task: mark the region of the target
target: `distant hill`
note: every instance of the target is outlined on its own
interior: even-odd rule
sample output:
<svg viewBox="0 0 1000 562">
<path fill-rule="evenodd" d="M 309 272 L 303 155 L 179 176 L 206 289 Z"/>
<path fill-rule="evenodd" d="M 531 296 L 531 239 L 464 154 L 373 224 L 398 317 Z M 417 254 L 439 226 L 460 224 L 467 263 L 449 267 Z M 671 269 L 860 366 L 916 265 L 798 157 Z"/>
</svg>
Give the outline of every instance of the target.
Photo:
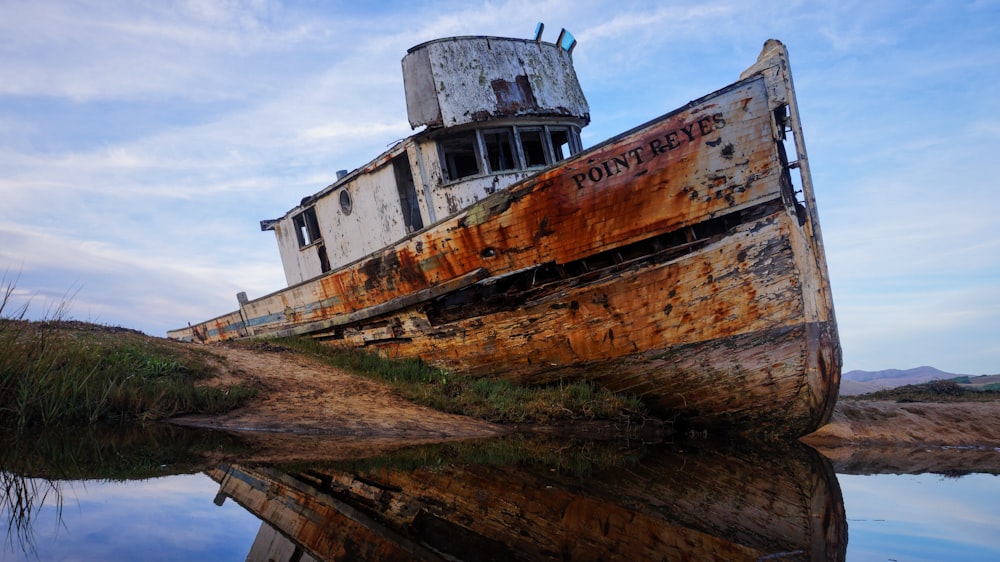
<svg viewBox="0 0 1000 562">
<path fill-rule="evenodd" d="M 940 379 L 950 379 L 963 376 L 971 376 L 944 372 L 931 366 L 923 366 L 905 370 L 891 369 L 871 372 L 869 371 L 853 370 L 842 374 L 840 395 L 853 395 L 860 394 L 907 385 L 918 384 Z"/>
<path fill-rule="evenodd" d="M 1000 391 L 1000 375 L 983 375 L 979 376 L 961 376 L 953 380 L 963 387 L 974 390 L 987 390 Z"/>
</svg>

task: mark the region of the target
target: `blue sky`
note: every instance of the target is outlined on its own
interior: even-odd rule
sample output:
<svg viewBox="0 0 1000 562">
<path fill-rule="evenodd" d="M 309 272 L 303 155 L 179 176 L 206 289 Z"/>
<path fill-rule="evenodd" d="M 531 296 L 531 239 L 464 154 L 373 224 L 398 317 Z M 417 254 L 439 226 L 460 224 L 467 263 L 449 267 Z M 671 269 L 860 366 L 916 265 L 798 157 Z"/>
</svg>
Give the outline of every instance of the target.
<svg viewBox="0 0 1000 562">
<path fill-rule="evenodd" d="M 593 115 L 583 143 L 591 145 L 734 81 L 770 36 L 783 40 L 789 49 L 816 189 L 847 370 L 933 366 L 955 373 L 1000 373 L 1000 237 L 995 226 L 1000 205 L 995 166 L 1000 142 L 1000 1 L 748 1 L 598 2 L 582 0 L 461 2 L 245 1 L 0 1 L 0 274 L 16 281 L 18 303 L 27 301 L 32 317 L 51 315 L 67 300 L 71 318 L 140 329 L 152 335 L 237 309 L 236 292 L 257 297 L 285 286 L 273 233 L 260 233 L 259 220 L 275 218 L 334 179 L 336 170 L 358 168 L 409 131 L 399 62 L 409 46 L 451 34 L 531 37 L 537 21 L 545 22 L 549 41 L 565 26 L 580 41 L 573 58 Z"/>
<path fill-rule="evenodd" d="M 0 539 L 0 562 L 26 562 L 44 560 L 71 562 L 126 560 L 159 561 L 203 561 L 246 560 L 261 525 L 261 521 L 230 498 L 219 507 L 212 502 L 220 486 L 204 474 L 188 474 L 141 480 L 119 481 L 33 481 L 39 490 L 48 494 L 34 506 L 29 519 L 32 543 L 23 545 L 15 533 Z"/>
<path fill-rule="evenodd" d="M 903 560 L 917 562 L 928 562 L 946 560 L 979 561 L 996 561 L 1000 555 L 1000 546 L 996 539 L 996 530 L 1000 524 L 1000 476 L 992 474 L 975 474 L 952 478 L 937 474 L 928 473 L 916 475 L 877 474 L 873 475 L 839 474 L 837 478 L 843 493 L 849 533 L 847 560 Z"/>
</svg>

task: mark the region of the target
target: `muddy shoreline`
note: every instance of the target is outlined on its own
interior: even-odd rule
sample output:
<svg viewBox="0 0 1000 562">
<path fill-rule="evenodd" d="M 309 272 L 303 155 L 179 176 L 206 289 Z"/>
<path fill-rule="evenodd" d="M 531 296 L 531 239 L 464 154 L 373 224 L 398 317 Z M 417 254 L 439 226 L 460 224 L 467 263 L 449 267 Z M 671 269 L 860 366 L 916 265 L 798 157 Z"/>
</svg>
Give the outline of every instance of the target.
<svg viewBox="0 0 1000 562">
<path fill-rule="evenodd" d="M 837 472 L 862 474 L 883 473 L 922 473 L 961 474 L 973 472 L 1000 473 L 1000 428 L 994 420 L 1000 419 L 1000 401 L 978 402 L 900 402 L 841 399 L 837 404 L 830 423 L 799 440 L 816 449 L 833 462 Z"/>
<path fill-rule="evenodd" d="M 430 409 L 397 397 L 388 387 L 291 351 L 261 351 L 238 346 L 219 344 L 203 347 L 217 358 L 220 375 L 203 383 L 223 387 L 237 383 L 257 387 L 259 395 L 239 410 L 216 416 L 182 416 L 169 421 L 176 424 L 237 432 L 257 445 L 264 457 L 279 460 L 301 456 L 336 458 L 363 457 L 410 445 L 456 440 L 487 439 L 518 431 L 559 433 L 566 427 L 523 428 L 499 425 Z M 1000 472 L 1000 411 L 1000 402 L 902 403 L 841 399 L 829 424 L 799 440 L 826 455 L 840 472 Z M 615 421 L 590 424 L 585 434 L 609 437 L 637 428 L 623 427 Z M 648 427 L 657 435 L 664 436 L 662 428 Z M 670 439 L 685 439 L 682 434 Z"/>
</svg>

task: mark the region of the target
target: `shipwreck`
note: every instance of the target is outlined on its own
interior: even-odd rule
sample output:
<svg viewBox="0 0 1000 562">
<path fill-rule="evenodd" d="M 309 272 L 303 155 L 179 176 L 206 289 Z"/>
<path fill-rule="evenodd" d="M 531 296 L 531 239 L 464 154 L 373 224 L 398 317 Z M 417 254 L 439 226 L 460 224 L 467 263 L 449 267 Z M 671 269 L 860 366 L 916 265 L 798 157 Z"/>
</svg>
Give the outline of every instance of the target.
<svg viewBox="0 0 1000 562">
<path fill-rule="evenodd" d="M 831 464 L 816 451 L 797 443 L 776 450 L 711 446 L 659 447 L 624 459 L 618 442 L 596 450 L 576 447 L 561 440 L 522 451 L 533 462 L 482 464 L 483 456 L 468 455 L 462 447 L 442 447 L 432 464 L 419 463 L 420 448 L 398 455 L 409 463 L 369 462 L 306 464 L 291 472 L 265 466 L 224 464 L 206 472 L 219 486 L 216 504 L 232 500 L 262 521 L 246 559 L 252 561 L 401 560 L 456 561 L 634 561 L 638 560 L 761 561 L 845 561 L 848 532 L 843 497 Z M 575 459 L 594 472 L 584 475 L 566 469 Z M 594 458 L 615 459 L 620 461 L 594 464 Z M 539 450 L 550 452 L 538 462 Z"/>
<path fill-rule="evenodd" d="M 757 61 L 733 83 L 586 150 L 579 133 L 590 121 L 589 107 L 572 65 L 573 39 L 563 32 L 555 43 L 542 41 L 540 31 L 534 39 L 451 37 L 413 46 L 402 60 L 408 118 L 415 132 L 357 170 L 338 172 L 335 182 L 308 196 L 278 219 L 261 221 L 261 229 L 275 234 L 288 287 L 253 300 L 239 294 L 239 310 L 167 333 L 169 338 L 199 342 L 305 334 L 330 345 L 369 348 L 392 357 L 415 357 L 460 375 L 498 377 L 529 385 L 584 378 L 611 390 L 638 395 L 662 416 L 697 426 L 784 436 L 802 436 L 829 420 L 839 388 L 841 355 L 814 192 L 786 50 L 778 40 L 767 41 Z"/>
</svg>

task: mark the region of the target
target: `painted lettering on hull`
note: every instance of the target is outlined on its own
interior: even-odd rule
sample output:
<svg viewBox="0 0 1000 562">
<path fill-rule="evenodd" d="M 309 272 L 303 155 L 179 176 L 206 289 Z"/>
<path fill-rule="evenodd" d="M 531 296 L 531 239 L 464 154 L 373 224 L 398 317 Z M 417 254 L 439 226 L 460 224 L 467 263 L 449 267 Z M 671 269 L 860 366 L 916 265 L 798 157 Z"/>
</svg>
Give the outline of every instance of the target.
<svg viewBox="0 0 1000 562">
<path fill-rule="evenodd" d="M 595 184 L 632 168 L 653 160 L 662 155 L 702 138 L 710 135 L 726 126 L 726 121 L 720 112 L 685 124 L 641 144 L 628 149 L 620 154 L 595 164 L 586 170 L 573 175 L 573 180 L 579 190 L 589 184 Z"/>
</svg>

